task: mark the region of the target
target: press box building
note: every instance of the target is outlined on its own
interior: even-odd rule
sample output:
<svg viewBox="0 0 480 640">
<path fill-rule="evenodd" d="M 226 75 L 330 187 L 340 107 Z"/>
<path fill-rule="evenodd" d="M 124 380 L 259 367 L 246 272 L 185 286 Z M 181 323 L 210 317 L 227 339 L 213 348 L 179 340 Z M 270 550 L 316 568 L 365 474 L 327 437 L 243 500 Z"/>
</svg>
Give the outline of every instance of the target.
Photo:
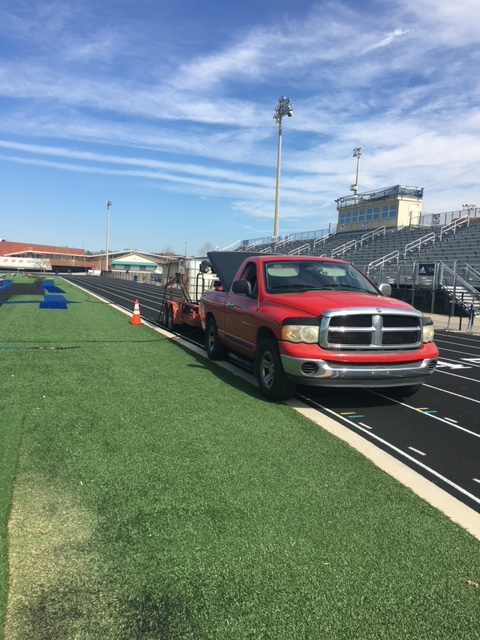
<svg viewBox="0 0 480 640">
<path fill-rule="evenodd" d="M 399 228 L 419 225 L 423 200 L 423 188 L 396 185 L 391 187 L 358 194 L 341 197 L 336 200 L 338 217 L 337 224 L 337 233 L 347 232 L 366 231 L 381 227 Z"/>
</svg>

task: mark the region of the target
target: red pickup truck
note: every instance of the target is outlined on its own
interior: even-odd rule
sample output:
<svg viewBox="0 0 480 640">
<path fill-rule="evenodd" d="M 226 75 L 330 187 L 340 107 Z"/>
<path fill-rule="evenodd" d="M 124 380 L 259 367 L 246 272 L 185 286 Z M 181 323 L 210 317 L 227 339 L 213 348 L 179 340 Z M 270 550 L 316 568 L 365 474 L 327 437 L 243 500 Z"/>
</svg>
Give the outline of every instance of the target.
<svg viewBox="0 0 480 640">
<path fill-rule="evenodd" d="M 228 356 L 252 365 L 262 394 L 271 401 L 285 400 L 292 395 L 297 384 L 332 387 L 388 388 L 402 396 L 413 395 L 435 370 L 439 353 L 433 341 L 433 322 L 407 303 L 391 298 L 391 287 L 387 284 L 376 286 L 359 270 L 347 262 L 322 257 L 257 254 L 243 252 L 212 252 L 207 255 L 222 285 L 222 290 L 205 292 L 200 302 L 200 313 L 207 354 L 211 360 L 224 359 Z"/>
</svg>

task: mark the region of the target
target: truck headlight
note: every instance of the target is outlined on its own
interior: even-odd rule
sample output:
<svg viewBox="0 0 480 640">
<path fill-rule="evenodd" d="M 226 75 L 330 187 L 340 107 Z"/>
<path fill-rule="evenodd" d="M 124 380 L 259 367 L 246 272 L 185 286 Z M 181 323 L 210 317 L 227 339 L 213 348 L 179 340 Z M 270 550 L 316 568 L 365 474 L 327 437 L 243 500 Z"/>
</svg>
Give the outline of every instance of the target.
<svg viewBox="0 0 480 640">
<path fill-rule="evenodd" d="M 422 321 L 422 338 L 424 343 L 432 342 L 434 338 L 434 324 L 431 318 L 423 316 Z"/>
<path fill-rule="evenodd" d="M 299 325 L 294 324 L 283 326 L 281 332 L 281 340 L 297 343 L 301 343 L 314 344 L 319 342 L 319 326 L 311 325 Z"/>
</svg>

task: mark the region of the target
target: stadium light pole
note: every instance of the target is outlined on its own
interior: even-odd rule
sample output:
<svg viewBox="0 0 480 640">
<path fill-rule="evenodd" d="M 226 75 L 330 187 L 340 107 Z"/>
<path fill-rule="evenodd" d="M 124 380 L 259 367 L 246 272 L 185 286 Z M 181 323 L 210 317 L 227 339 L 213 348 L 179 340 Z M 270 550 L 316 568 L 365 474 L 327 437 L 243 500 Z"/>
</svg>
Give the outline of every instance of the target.
<svg viewBox="0 0 480 640">
<path fill-rule="evenodd" d="M 105 264 L 105 271 L 107 274 L 108 270 L 108 256 L 109 234 L 109 210 L 112 204 L 112 203 L 109 199 L 106 203 L 106 243 Z"/>
<path fill-rule="evenodd" d="M 362 154 L 362 148 L 363 147 L 359 146 L 354 148 L 353 153 L 353 157 L 357 158 L 356 167 L 356 173 L 355 182 L 351 187 L 351 192 L 352 190 L 355 196 L 356 196 L 358 192 L 359 170 L 359 166 L 360 158 Z"/>
<path fill-rule="evenodd" d="M 273 117 L 278 125 L 277 163 L 276 176 L 275 208 L 273 237 L 277 239 L 279 231 L 279 200 L 280 178 L 281 156 L 282 134 L 282 121 L 284 116 L 292 117 L 293 113 L 293 106 L 291 100 L 285 97 L 280 97 Z"/>
</svg>

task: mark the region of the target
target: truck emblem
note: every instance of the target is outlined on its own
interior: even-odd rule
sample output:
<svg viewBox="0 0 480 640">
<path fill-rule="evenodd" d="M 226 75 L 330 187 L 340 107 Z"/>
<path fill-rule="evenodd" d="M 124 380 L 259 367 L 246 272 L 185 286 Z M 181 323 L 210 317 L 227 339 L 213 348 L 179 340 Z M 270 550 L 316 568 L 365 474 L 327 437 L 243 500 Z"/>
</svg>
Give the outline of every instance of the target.
<svg viewBox="0 0 480 640">
<path fill-rule="evenodd" d="M 380 308 L 378 308 L 376 309 L 378 313 L 382 313 L 383 310 Z"/>
</svg>

